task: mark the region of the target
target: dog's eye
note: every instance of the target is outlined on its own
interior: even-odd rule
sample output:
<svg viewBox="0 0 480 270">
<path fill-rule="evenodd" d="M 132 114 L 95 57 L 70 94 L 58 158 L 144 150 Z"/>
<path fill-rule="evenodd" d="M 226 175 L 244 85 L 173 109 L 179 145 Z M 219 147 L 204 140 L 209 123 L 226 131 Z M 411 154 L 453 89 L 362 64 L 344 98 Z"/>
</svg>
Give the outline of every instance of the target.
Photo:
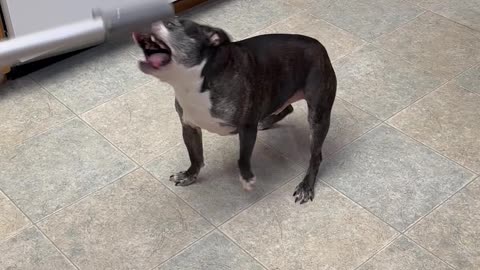
<svg viewBox="0 0 480 270">
<path fill-rule="evenodd" d="M 176 25 L 172 22 L 167 22 L 166 26 L 171 28 L 175 26 Z"/>
</svg>

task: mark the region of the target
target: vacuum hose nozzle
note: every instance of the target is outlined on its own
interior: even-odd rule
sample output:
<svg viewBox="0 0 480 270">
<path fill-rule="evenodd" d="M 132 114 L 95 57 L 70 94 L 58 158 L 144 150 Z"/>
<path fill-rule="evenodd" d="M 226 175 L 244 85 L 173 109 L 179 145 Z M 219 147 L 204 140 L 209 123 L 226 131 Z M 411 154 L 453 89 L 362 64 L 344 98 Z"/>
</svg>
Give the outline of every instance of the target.
<svg viewBox="0 0 480 270">
<path fill-rule="evenodd" d="M 50 56 L 72 50 L 78 49 L 103 42 L 106 38 L 108 33 L 112 31 L 119 31 L 123 30 L 130 31 L 140 27 L 146 26 L 154 22 L 174 15 L 174 11 L 172 6 L 167 0 L 144 0 L 102 9 L 96 8 L 92 10 L 92 18 L 70 24 L 17 37 L 8 39 L 0 42 L 0 67 L 7 66 L 48 55 Z"/>
</svg>

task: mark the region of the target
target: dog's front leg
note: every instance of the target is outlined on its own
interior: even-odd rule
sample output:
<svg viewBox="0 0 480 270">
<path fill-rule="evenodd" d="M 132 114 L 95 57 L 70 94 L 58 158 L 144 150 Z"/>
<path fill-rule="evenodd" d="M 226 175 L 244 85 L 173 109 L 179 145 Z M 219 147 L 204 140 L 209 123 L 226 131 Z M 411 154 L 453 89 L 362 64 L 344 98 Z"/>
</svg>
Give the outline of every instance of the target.
<svg viewBox="0 0 480 270">
<path fill-rule="evenodd" d="M 176 184 L 174 185 L 186 186 L 191 184 L 195 182 L 200 171 L 200 170 L 204 165 L 203 153 L 202 136 L 201 129 L 192 127 L 184 124 L 182 126 L 182 130 L 184 142 L 187 148 L 191 164 L 189 168 L 185 171 L 182 171 L 171 176 L 170 175 L 170 180 Z"/>
<path fill-rule="evenodd" d="M 254 182 L 255 184 L 255 177 L 251 169 L 251 158 L 253 150 L 255 145 L 257 134 L 257 125 L 245 125 L 239 129 L 240 151 L 240 157 L 238 161 L 238 165 L 240 172 L 240 180 L 242 184 L 244 189 L 250 191 L 253 187 Z"/>
<path fill-rule="evenodd" d="M 191 184 L 195 182 L 199 173 L 201 169 L 204 165 L 203 148 L 202 137 L 202 132 L 200 128 L 194 127 L 184 123 L 182 119 L 183 110 L 176 101 L 176 108 L 181 120 L 182 124 L 182 131 L 183 139 L 187 149 L 189 156 L 191 164 L 189 168 L 185 171 L 182 171 L 170 176 L 170 181 L 174 181 L 175 185 L 186 186 Z"/>
</svg>

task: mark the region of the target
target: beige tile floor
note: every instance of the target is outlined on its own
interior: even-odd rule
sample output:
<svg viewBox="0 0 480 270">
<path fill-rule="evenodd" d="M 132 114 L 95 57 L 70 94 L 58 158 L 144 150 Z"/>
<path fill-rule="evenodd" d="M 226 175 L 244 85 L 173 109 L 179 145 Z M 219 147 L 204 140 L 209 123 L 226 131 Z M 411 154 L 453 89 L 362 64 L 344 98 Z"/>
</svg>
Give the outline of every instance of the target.
<svg viewBox="0 0 480 270">
<path fill-rule="evenodd" d="M 170 173 L 187 168 L 188 161 L 173 103 L 173 94 L 170 87 L 140 73 L 135 66 L 140 52 L 130 43 L 110 42 L 0 87 L 0 269 L 154 269 L 159 270 L 282 269 L 381 269 L 446 269 L 469 270 L 480 269 L 480 69 L 480 0 L 223 0 L 204 5 L 185 16 L 224 28 L 237 40 L 262 33 L 300 33 L 316 37 L 327 47 L 338 75 L 339 87 L 314 202 L 299 206 L 294 203 L 291 193 L 305 171 L 308 154 L 308 133 L 304 103 L 295 104 L 296 111 L 274 129 L 260 133 L 253 160 L 258 182 L 254 192 L 245 193 L 237 181 L 237 138 L 204 134 L 206 165 L 196 185 L 175 188 L 168 180 Z"/>
</svg>

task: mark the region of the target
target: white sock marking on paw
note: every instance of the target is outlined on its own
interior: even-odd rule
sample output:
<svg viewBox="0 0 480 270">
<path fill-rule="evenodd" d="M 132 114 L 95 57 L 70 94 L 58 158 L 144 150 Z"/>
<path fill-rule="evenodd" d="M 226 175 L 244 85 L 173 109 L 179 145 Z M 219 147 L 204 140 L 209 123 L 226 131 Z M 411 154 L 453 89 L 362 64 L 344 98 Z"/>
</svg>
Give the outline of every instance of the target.
<svg viewBox="0 0 480 270">
<path fill-rule="evenodd" d="M 254 185 L 256 181 L 256 177 L 254 177 L 251 179 L 247 181 L 247 180 L 242 178 L 242 176 L 239 177 L 241 183 L 244 190 L 249 191 L 253 190 L 253 185 Z"/>
</svg>

